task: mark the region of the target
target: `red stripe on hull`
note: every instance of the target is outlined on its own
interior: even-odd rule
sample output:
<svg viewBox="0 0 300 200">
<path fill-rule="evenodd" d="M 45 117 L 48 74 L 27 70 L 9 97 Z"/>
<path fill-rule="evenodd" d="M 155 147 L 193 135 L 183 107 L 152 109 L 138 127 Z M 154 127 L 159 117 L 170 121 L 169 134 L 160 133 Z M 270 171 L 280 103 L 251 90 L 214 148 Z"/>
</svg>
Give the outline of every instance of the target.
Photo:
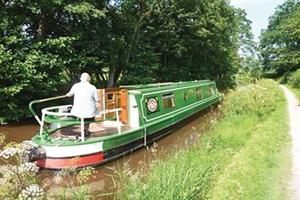
<svg viewBox="0 0 300 200">
<path fill-rule="evenodd" d="M 42 168 L 51 169 L 57 169 L 76 168 L 82 167 L 86 166 L 93 165 L 100 163 L 103 159 L 104 161 L 104 156 L 103 152 L 85 156 L 69 158 L 47 158 L 42 160 L 38 160 L 37 163 L 38 166 Z"/>
</svg>

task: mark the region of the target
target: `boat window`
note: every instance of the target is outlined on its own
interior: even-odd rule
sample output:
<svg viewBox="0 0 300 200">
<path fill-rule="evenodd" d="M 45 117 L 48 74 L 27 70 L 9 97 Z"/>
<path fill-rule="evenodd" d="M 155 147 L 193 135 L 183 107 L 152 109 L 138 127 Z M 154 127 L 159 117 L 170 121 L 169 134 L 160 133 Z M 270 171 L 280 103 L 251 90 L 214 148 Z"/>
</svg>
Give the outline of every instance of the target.
<svg viewBox="0 0 300 200">
<path fill-rule="evenodd" d="M 202 99 L 201 90 L 200 88 L 196 88 L 196 98 L 197 100 L 201 100 Z"/>
<path fill-rule="evenodd" d="M 184 92 L 184 96 L 183 97 L 186 102 L 188 100 L 188 96 L 187 92 Z"/>
<path fill-rule="evenodd" d="M 212 95 L 216 94 L 215 93 L 213 86 L 212 86 L 208 89 L 210 90 L 210 94 Z"/>
<path fill-rule="evenodd" d="M 164 94 L 162 95 L 163 103 L 164 108 L 171 108 L 175 107 L 174 96 L 174 94 L 172 93 L 166 93 L 168 94 Z"/>
<path fill-rule="evenodd" d="M 113 101 L 114 100 L 114 96 L 113 93 L 108 93 L 107 96 L 107 101 Z"/>
<path fill-rule="evenodd" d="M 200 88 L 196 88 L 196 98 L 197 100 L 201 100 L 202 99 L 201 92 Z"/>
</svg>

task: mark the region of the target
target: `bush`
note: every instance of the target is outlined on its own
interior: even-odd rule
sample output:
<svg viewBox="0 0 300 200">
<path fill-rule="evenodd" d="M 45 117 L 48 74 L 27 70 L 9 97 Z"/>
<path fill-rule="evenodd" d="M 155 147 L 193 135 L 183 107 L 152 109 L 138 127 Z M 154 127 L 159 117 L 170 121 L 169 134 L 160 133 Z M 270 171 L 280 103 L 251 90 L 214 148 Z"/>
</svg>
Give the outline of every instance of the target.
<svg viewBox="0 0 300 200">
<path fill-rule="evenodd" d="M 295 72 L 291 73 L 291 74 L 288 78 L 288 84 L 296 88 L 300 88 L 300 69 L 296 70 Z"/>
<path fill-rule="evenodd" d="M 62 200 L 68 199 L 81 200 L 86 200 L 93 199 L 89 192 L 90 188 L 87 182 L 93 175 L 94 171 L 93 167 L 87 167 L 80 170 L 72 169 L 58 171 L 53 177 L 53 181 L 50 183 L 44 182 L 43 185 L 38 177 L 39 168 L 35 162 L 29 162 L 28 156 L 30 154 L 31 149 L 35 147 L 30 141 L 25 141 L 20 144 L 14 143 L 5 144 L 5 136 L 0 133 L 0 146 L 4 146 L 4 148 L 0 150 L 0 199 L 11 200 L 35 200 L 54 199 L 56 198 Z M 56 187 L 60 188 L 60 191 L 52 193 L 46 190 L 46 187 L 52 188 Z"/>
<path fill-rule="evenodd" d="M 251 73 L 247 72 L 243 72 L 238 74 L 237 74 L 235 78 L 236 85 L 240 85 L 239 86 L 243 85 L 247 85 L 251 83 L 253 83 L 258 79 L 254 77 L 253 77 Z"/>
<path fill-rule="evenodd" d="M 39 167 L 34 163 L 28 162 L 26 156 L 29 150 L 33 147 L 31 142 L 25 141 L 20 144 L 10 143 L 5 146 L 0 153 L 0 159 L 1 163 L 0 168 L 0 199 L 12 200 L 17 199 L 23 200 L 32 199 L 44 199 L 45 197 L 44 189 L 39 186 L 39 181 L 37 178 L 37 172 L 39 171 Z M 0 145 L 4 144 L 5 137 L 2 135 L 0 135 Z"/>
<path fill-rule="evenodd" d="M 247 84 L 249 85 L 239 87 L 235 90 L 228 93 L 224 101 L 224 104 L 222 110 L 225 115 L 241 115 L 253 113 L 260 117 L 266 116 L 274 110 L 276 109 L 276 102 L 282 99 L 282 97 L 278 95 L 278 91 L 280 90 L 275 82 L 271 80 L 261 80 L 254 84 Z"/>
</svg>

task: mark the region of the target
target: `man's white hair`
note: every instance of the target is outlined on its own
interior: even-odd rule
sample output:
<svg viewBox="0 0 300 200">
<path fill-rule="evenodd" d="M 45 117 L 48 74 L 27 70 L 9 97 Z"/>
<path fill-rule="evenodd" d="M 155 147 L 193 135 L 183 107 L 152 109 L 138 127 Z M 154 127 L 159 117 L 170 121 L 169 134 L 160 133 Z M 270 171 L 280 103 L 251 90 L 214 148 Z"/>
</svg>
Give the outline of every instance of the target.
<svg viewBox="0 0 300 200">
<path fill-rule="evenodd" d="M 90 77 L 88 73 L 85 72 L 81 74 L 80 80 L 83 82 L 90 82 Z"/>
</svg>

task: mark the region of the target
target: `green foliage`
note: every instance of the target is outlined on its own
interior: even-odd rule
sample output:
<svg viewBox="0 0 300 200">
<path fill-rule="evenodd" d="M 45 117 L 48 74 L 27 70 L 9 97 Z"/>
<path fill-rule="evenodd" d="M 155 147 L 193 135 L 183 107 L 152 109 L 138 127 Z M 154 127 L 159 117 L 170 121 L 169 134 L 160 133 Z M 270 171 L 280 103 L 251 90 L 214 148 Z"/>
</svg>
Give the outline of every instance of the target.
<svg viewBox="0 0 300 200">
<path fill-rule="evenodd" d="M 154 8 L 151 16 L 152 20 L 148 26 L 153 47 L 160 60 L 159 67 L 156 74 L 158 81 L 172 81 L 202 79 L 210 79 L 217 80 L 220 85 L 227 86 L 232 84 L 232 76 L 236 71 L 237 47 L 238 36 L 239 26 L 238 28 L 239 20 L 235 16 L 235 10 L 223 1 L 188 1 L 160 1 Z"/>
<path fill-rule="evenodd" d="M 284 79 L 288 80 L 285 82 L 287 83 L 293 87 L 296 88 L 300 88 L 300 69 L 297 70 L 285 76 L 287 77 Z"/>
<path fill-rule="evenodd" d="M 8 120 L 16 120 L 29 116 L 27 105 L 31 100 L 46 97 L 65 92 L 70 85 L 78 80 L 78 76 L 84 71 L 91 73 L 93 82 L 98 87 L 113 87 L 119 84 L 130 84 L 203 79 L 215 79 L 220 87 L 228 87 L 234 85 L 234 74 L 238 72 L 241 62 L 238 52 L 239 47 L 244 43 L 251 47 L 249 31 L 250 23 L 245 17 L 245 13 L 230 6 L 227 0 L 182 0 L 154 1 L 138 0 L 114 1 L 88 1 L 72 2 L 64 0 L 35 1 L 0 1 L 0 122 L 3 123 Z"/>
<path fill-rule="evenodd" d="M 271 112 L 275 110 L 277 105 L 275 102 L 282 101 L 282 97 L 278 95 L 278 92 L 273 92 L 277 90 L 277 86 L 273 81 L 267 80 L 262 80 L 254 84 L 249 84 L 245 86 L 240 87 L 233 91 L 229 92 L 224 100 L 224 104 L 223 111 L 225 115 L 242 115 L 251 113 L 255 114 L 259 117 L 263 117 L 270 114 Z"/>
<path fill-rule="evenodd" d="M 270 17 L 269 22 L 268 28 L 262 33 L 261 38 L 261 54 L 263 58 L 263 64 L 266 71 L 275 71 L 278 75 L 282 75 L 289 71 L 293 71 L 300 68 L 300 48 L 299 44 L 300 22 L 300 4 L 299 0 L 288 0 L 277 8 L 276 12 Z"/>
<path fill-rule="evenodd" d="M 31 100 L 48 96 L 52 96 L 72 78 L 78 76 L 82 66 L 89 57 L 85 56 L 83 60 L 80 54 L 84 53 L 76 43 L 80 42 L 81 37 L 76 30 L 74 23 L 78 25 L 75 21 L 79 22 L 84 21 L 99 20 L 100 15 L 103 16 L 103 11 L 95 8 L 95 6 L 88 3 L 77 4 L 72 7 L 67 1 L 41 1 L 37 3 L 30 3 L 26 1 L 17 1 L 9 2 L 5 1 L 0 3 L 0 16 L 1 20 L 0 25 L 0 116 L 0 122 L 3 123 L 7 120 L 17 120 L 21 118 L 29 116 L 28 108 L 28 104 Z"/>
<path fill-rule="evenodd" d="M 300 98 L 300 89 L 298 88 L 290 87 L 288 86 L 291 91 L 292 89 L 292 92 L 296 95 L 299 100 Z"/>
<path fill-rule="evenodd" d="M 49 193 L 46 197 L 53 197 L 58 198 L 61 200 L 73 199 L 76 200 L 87 200 L 92 199 L 92 195 L 91 195 L 89 190 L 90 188 L 88 184 L 88 180 L 91 178 L 94 173 L 94 168 L 90 167 L 87 167 L 80 170 L 76 169 L 67 169 L 57 172 L 53 178 L 53 179 L 55 183 L 60 188 L 58 192 Z"/>
<path fill-rule="evenodd" d="M 261 61 L 260 56 L 258 52 L 258 46 L 256 42 L 254 41 L 254 37 L 252 32 L 251 29 L 251 21 L 246 18 L 246 12 L 243 10 L 238 10 L 241 19 L 239 23 L 240 31 L 240 37 L 239 41 L 240 45 L 239 52 L 241 56 L 241 61 L 240 66 L 238 72 L 238 80 L 237 85 L 241 80 L 241 78 L 252 78 L 260 78 L 261 76 Z"/>
<path fill-rule="evenodd" d="M 255 77 L 254 78 L 250 72 L 246 72 L 245 71 L 238 73 L 236 76 L 236 83 L 238 86 L 247 85 L 251 83 L 254 83 L 257 79 Z"/>
<path fill-rule="evenodd" d="M 95 6 L 90 4 L 91 3 L 86 2 L 83 2 L 79 3 L 69 4 L 65 6 L 65 10 L 69 12 L 70 13 L 79 15 L 83 15 L 85 17 L 82 19 L 88 19 L 92 17 L 95 18 L 100 18 L 104 16 L 105 16 L 105 12 L 96 8 Z"/>
<path fill-rule="evenodd" d="M 215 124 L 214 128 L 206 134 L 202 136 L 199 143 L 187 150 L 183 150 L 170 157 L 166 162 L 156 161 L 148 168 L 142 169 L 135 173 L 130 170 L 124 170 L 128 173 L 121 173 L 124 185 L 120 186 L 123 190 L 117 193 L 118 199 L 236 199 L 282 199 L 286 198 L 286 190 L 279 190 L 284 184 L 288 184 L 285 178 L 287 168 L 283 168 L 282 162 L 289 163 L 289 159 L 285 151 L 288 147 L 288 124 L 286 120 L 286 115 L 285 100 L 282 92 L 274 81 L 261 81 L 256 85 L 251 85 L 232 92 L 225 98 L 225 102 L 222 109 L 225 115 L 223 119 Z M 237 97 L 241 100 L 245 100 L 242 96 L 247 98 L 246 102 L 237 102 Z M 258 109 L 266 109 L 267 114 L 261 115 L 263 111 Z M 252 104 L 257 104 L 259 108 L 254 108 Z M 266 96 L 266 98 L 261 98 L 258 96 Z M 266 99 L 269 103 L 262 102 Z M 266 95 L 266 89 L 269 90 Z M 272 100 L 275 97 L 277 101 Z"/>
</svg>

